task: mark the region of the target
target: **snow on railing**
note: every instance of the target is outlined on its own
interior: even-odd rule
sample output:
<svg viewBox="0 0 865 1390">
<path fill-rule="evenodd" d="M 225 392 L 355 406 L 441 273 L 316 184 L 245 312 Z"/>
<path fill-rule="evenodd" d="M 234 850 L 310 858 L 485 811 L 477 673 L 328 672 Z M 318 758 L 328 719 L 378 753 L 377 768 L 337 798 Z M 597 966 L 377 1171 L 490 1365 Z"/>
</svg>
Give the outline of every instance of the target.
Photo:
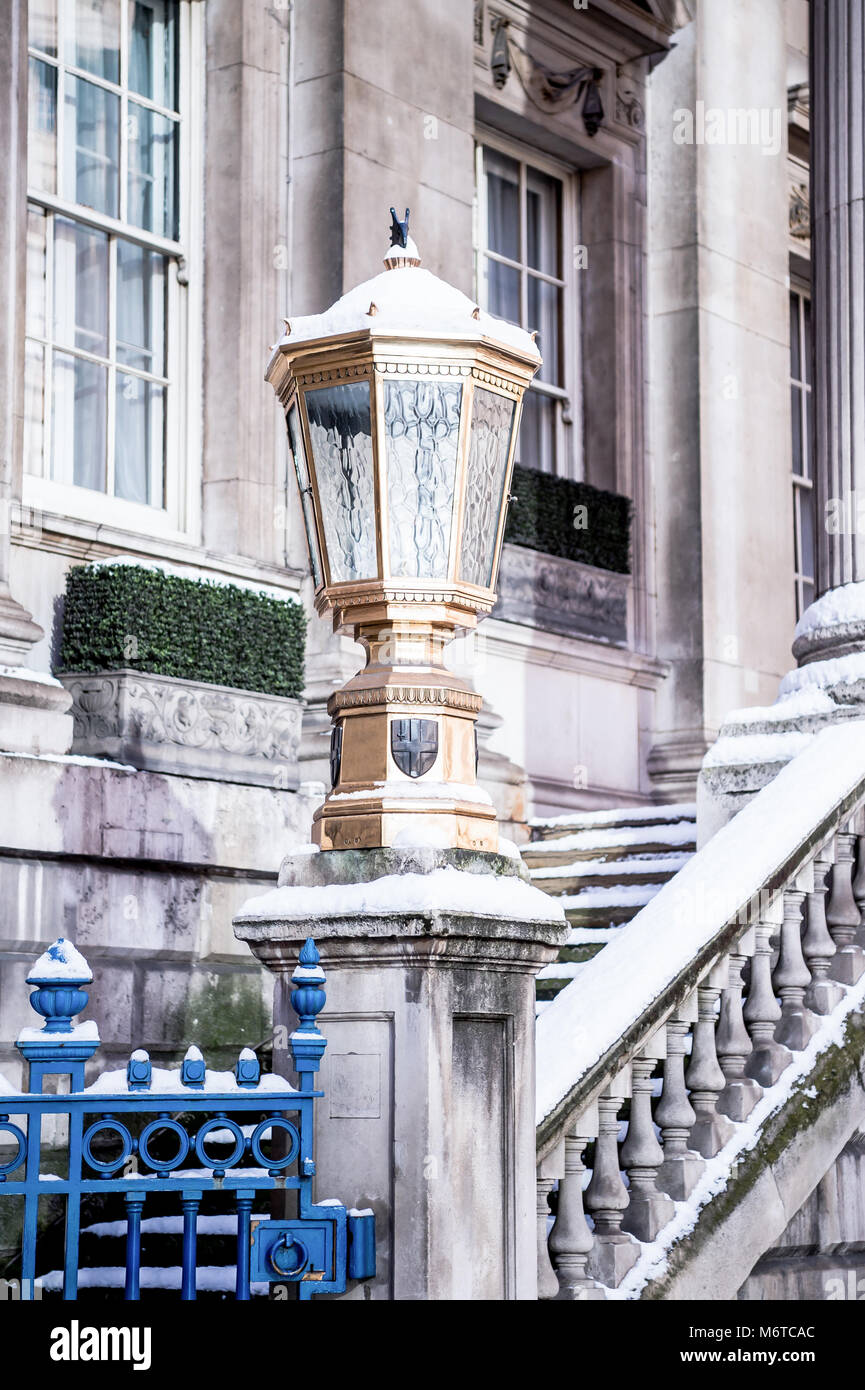
<svg viewBox="0 0 865 1390">
<path fill-rule="evenodd" d="M 856 938 L 865 905 L 865 721 L 852 721 L 825 730 L 692 859 L 540 1015 L 537 1025 L 537 1137 L 539 1161 L 539 1278 L 542 1298 L 634 1296 L 706 1202 L 743 1148 L 754 1147 L 762 1122 L 782 1104 L 804 1061 L 837 1039 L 839 1021 L 860 1005 L 865 956 Z M 547 1246 L 548 1195 L 559 1179 L 557 1221 Z M 627 1137 L 618 1153 L 619 1110 L 630 1101 Z M 586 1186 L 582 1154 L 591 1144 L 593 1173 Z M 660 1100 L 654 1102 L 656 1074 L 664 1077 Z M 853 880 L 854 848 L 859 837 L 859 870 Z"/>
</svg>

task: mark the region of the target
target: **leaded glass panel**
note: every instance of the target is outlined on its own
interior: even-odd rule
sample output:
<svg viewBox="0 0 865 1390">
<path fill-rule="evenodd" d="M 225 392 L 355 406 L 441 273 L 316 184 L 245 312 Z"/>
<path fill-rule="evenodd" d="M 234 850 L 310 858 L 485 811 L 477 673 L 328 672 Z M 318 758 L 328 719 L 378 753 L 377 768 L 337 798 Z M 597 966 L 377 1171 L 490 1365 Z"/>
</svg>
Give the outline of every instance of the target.
<svg viewBox="0 0 865 1390">
<path fill-rule="evenodd" d="M 322 581 L 321 563 L 314 518 L 312 492 L 297 406 L 293 404 L 289 410 L 287 420 L 289 439 L 298 485 L 310 559 L 311 568 L 315 589 L 320 588 Z"/>
<path fill-rule="evenodd" d="M 464 581 L 486 587 L 491 585 L 496 543 L 515 407 L 515 403 L 508 398 L 477 387 L 474 392 L 461 545 L 460 576 Z"/>
<path fill-rule="evenodd" d="M 387 447 L 390 574 L 400 577 L 439 578 L 447 577 L 460 419 L 461 384 L 414 378 L 385 383 L 385 419 Z"/>
<path fill-rule="evenodd" d="M 307 392 L 305 399 L 332 583 L 377 578 L 374 496 L 374 470 L 368 381 L 324 387 Z"/>
</svg>

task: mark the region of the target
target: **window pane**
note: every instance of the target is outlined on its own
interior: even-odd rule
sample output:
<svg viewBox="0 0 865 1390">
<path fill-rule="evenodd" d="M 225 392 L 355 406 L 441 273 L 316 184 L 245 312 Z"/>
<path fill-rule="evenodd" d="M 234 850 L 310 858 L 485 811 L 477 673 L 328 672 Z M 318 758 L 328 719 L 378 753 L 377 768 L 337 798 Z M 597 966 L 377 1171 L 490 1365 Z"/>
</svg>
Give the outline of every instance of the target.
<svg viewBox="0 0 865 1390">
<path fill-rule="evenodd" d="M 387 439 L 387 458 L 390 568 L 394 576 L 444 578 L 448 571 L 462 387 L 453 383 L 441 384 L 425 378 L 385 382 L 385 423 Z"/>
<path fill-rule="evenodd" d="M 140 503 L 161 506 L 164 440 L 164 388 L 118 370 L 116 381 L 115 470 L 114 492 L 117 497 Z"/>
<path fill-rule="evenodd" d="M 811 302 L 809 298 L 804 298 L 803 306 L 804 324 L 804 339 L 802 347 L 804 363 L 805 380 L 810 384 L 811 380 Z"/>
<path fill-rule="evenodd" d="M 29 64 L 28 179 L 30 187 L 41 191 L 52 192 L 56 191 L 56 118 L 57 78 L 56 69 L 31 57 Z"/>
<path fill-rule="evenodd" d="M 54 448 L 52 475 L 56 480 L 101 491 L 105 491 L 105 473 L 107 369 L 96 364 L 55 351 L 53 363 L 54 396 L 52 429 Z"/>
<path fill-rule="evenodd" d="M 526 466 L 545 472 L 554 472 L 555 401 L 529 388 L 524 397 L 523 408 L 516 453 L 517 461 Z"/>
<path fill-rule="evenodd" d="M 129 0 L 129 88 L 162 106 L 177 109 L 176 76 L 176 4 L 160 0 Z"/>
<path fill-rule="evenodd" d="M 521 320 L 520 297 L 520 272 L 495 261 L 485 260 L 485 266 L 487 281 L 487 307 L 489 312 L 511 322 L 519 324 Z"/>
<path fill-rule="evenodd" d="M 65 140 L 62 194 L 71 200 L 113 217 L 118 214 L 119 98 L 88 81 L 67 76 L 65 87 Z"/>
<path fill-rule="evenodd" d="M 561 274 L 560 241 L 561 206 L 561 181 L 528 167 L 526 173 L 527 189 L 527 263 L 531 267 L 557 277 Z"/>
<path fill-rule="evenodd" d="M 57 56 L 57 33 L 56 0 L 29 0 L 28 17 L 29 45 L 52 56 Z"/>
<path fill-rule="evenodd" d="M 799 562 L 799 569 L 801 574 L 808 579 L 813 579 L 815 575 L 814 499 L 813 492 L 809 489 L 800 489 L 800 501 L 802 552 Z"/>
<path fill-rule="evenodd" d="M 113 82 L 119 82 L 120 0 L 63 0 L 66 23 L 65 60 L 68 64 Z"/>
<path fill-rule="evenodd" d="M 176 204 L 177 123 L 135 103 L 130 102 L 128 109 L 128 140 L 129 162 L 127 219 L 131 224 L 170 238 L 177 236 L 175 208 Z"/>
<path fill-rule="evenodd" d="M 332 582 L 374 578 L 377 574 L 373 487 L 373 460 L 368 383 L 358 383 L 321 388 L 307 392 L 305 397 L 314 465 L 321 503 Z"/>
<path fill-rule="evenodd" d="M 791 389 L 792 456 L 793 473 L 801 476 L 803 472 L 802 432 L 801 411 L 801 388 L 795 385 Z"/>
<path fill-rule="evenodd" d="M 802 591 L 803 611 L 809 607 L 814 601 L 815 591 L 815 587 L 813 583 L 804 582 L 802 586 Z"/>
<path fill-rule="evenodd" d="M 518 162 L 492 150 L 484 149 L 484 165 L 486 185 L 487 220 L 487 248 L 512 260 L 519 260 L 519 237 L 520 221 L 519 198 L 519 167 Z"/>
<path fill-rule="evenodd" d="M 108 300 L 109 244 L 107 235 L 58 217 L 55 221 L 55 263 L 54 308 L 55 340 L 65 346 L 78 348 L 105 357 L 108 350 Z"/>
<path fill-rule="evenodd" d="M 790 294 L 790 341 L 791 363 L 791 376 L 793 380 L 801 381 L 801 351 L 799 327 L 799 297 L 795 294 Z"/>
<path fill-rule="evenodd" d="M 528 276 L 528 321 L 527 328 L 538 332 L 537 345 L 544 361 L 538 372 L 539 379 L 557 385 L 561 385 L 560 338 L 559 326 L 560 316 L 560 290 L 547 282 Z"/>
<path fill-rule="evenodd" d="M 24 432 L 24 472 L 38 476 L 44 476 L 44 349 L 41 345 L 27 341 L 25 349 L 25 409 Z"/>
<path fill-rule="evenodd" d="M 46 337 L 46 246 L 47 216 L 42 210 L 29 206 L 27 225 L 27 251 L 26 332 L 37 337 Z"/>
<path fill-rule="evenodd" d="M 165 296 L 166 264 L 163 256 L 119 239 L 117 243 L 117 336 L 116 353 L 118 362 L 155 375 L 163 375 L 165 366 Z"/>
<path fill-rule="evenodd" d="M 490 587 L 493 581 L 493 564 L 515 405 L 510 399 L 478 387 L 474 393 L 459 566 L 461 578 L 469 583 Z"/>
</svg>

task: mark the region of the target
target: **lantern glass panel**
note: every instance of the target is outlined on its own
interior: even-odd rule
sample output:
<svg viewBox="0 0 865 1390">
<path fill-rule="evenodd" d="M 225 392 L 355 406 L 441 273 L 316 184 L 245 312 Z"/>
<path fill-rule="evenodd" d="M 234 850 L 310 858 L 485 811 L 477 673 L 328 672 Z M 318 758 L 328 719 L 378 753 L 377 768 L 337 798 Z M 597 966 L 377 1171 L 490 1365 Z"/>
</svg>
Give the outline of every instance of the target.
<svg viewBox="0 0 865 1390">
<path fill-rule="evenodd" d="M 290 446 L 297 478 L 314 586 L 317 590 L 322 585 L 322 569 L 314 517 L 312 493 L 297 405 L 293 404 L 288 413 L 287 421 Z"/>
<path fill-rule="evenodd" d="M 459 434 L 462 384 L 442 383 L 424 377 L 385 382 L 385 421 L 387 456 L 390 573 L 395 577 L 447 578 Z"/>
<path fill-rule="evenodd" d="M 358 382 L 324 387 L 306 392 L 305 398 L 331 583 L 372 579 L 378 577 L 374 496 L 374 473 L 369 382 Z"/>
<path fill-rule="evenodd" d="M 482 388 L 476 388 L 474 392 L 461 544 L 460 577 L 466 582 L 486 587 L 492 584 L 496 544 L 514 418 L 516 406 L 513 400 Z"/>
</svg>

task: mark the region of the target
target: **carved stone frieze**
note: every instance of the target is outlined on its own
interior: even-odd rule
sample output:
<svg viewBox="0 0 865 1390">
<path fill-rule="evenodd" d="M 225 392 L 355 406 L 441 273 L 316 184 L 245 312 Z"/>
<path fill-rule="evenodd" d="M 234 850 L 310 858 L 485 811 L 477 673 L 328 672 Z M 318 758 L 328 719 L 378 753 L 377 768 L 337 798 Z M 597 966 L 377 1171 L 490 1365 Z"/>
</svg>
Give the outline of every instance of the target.
<svg viewBox="0 0 865 1390">
<path fill-rule="evenodd" d="M 511 544 L 504 546 L 498 586 L 499 599 L 492 615 L 497 618 L 571 636 L 592 638 L 620 645 L 627 643 L 628 627 L 627 623 L 629 576 L 599 569 Z"/>
<path fill-rule="evenodd" d="M 435 686 L 383 686 L 375 688 L 356 690 L 340 690 L 333 695 L 328 703 L 329 713 L 355 708 L 397 703 L 410 705 L 427 704 L 462 710 L 478 714 L 482 706 L 482 696 L 473 692 Z"/>
<path fill-rule="evenodd" d="M 60 678 L 71 695 L 74 725 L 73 752 L 87 756 L 108 758 L 146 770 L 289 789 L 299 786 L 298 757 L 302 704 L 297 700 L 128 670 L 99 673 L 65 674 Z"/>
</svg>

